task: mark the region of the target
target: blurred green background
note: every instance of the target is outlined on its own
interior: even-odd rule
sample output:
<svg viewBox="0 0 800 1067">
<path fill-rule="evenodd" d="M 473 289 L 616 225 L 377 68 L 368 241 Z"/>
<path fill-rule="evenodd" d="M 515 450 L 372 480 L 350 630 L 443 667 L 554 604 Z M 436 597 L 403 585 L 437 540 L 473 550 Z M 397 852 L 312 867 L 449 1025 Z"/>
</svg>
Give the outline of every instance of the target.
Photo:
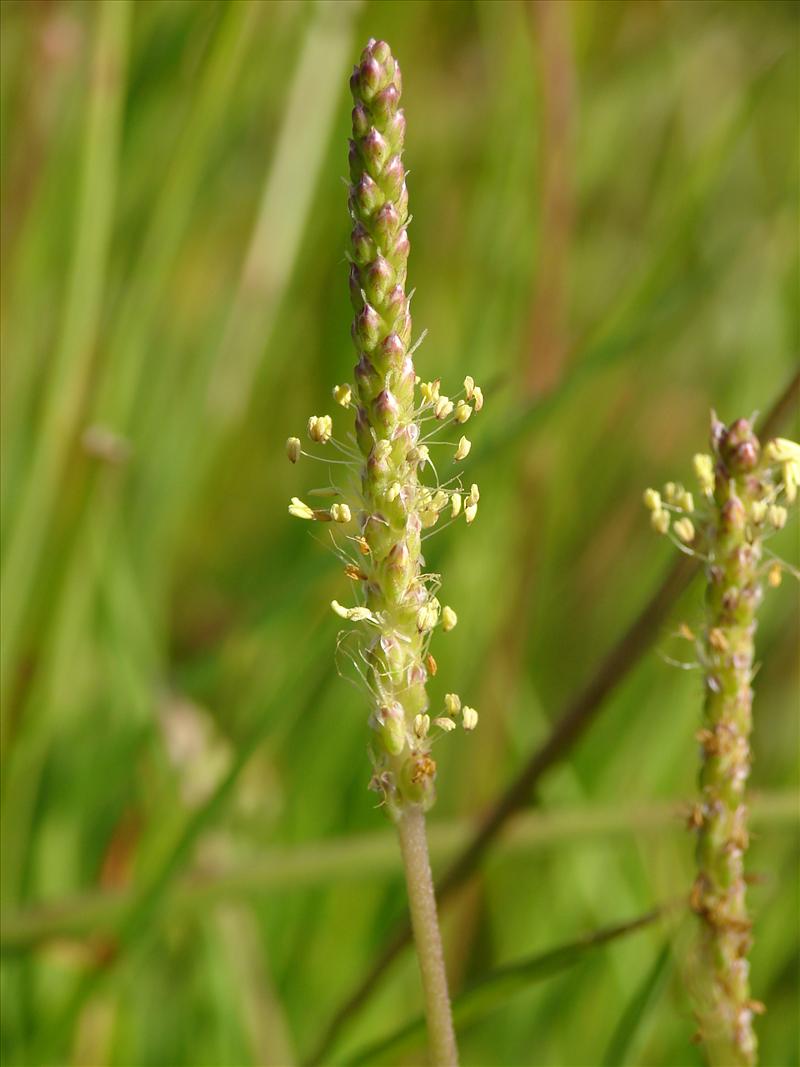
<svg viewBox="0 0 800 1067">
<path fill-rule="evenodd" d="M 726 419 L 768 409 L 798 367 L 798 5 L 780 2 L 515 2 L 220 2 L 213 0 L 4 1 L 2 24 L 2 1049 L 5 1064 L 289 1065 L 305 1058 L 404 912 L 404 891 L 390 827 L 369 792 L 364 698 L 335 673 L 332 600 L 345 592 L 340 567 L 285 511 L 315 476 L 286 462 L 282 445 L 351 373 L 345 175 L 351 66 L 369 35 L 387 38 L 404 68 L 415 325 L 430 332 L 417 357 L 419 373 L 455 386 L 468 371 L 485 387 L 487 408 L 474 424 L 471 468 L 483 491 L 478 522 L 434 538 L 429 557 L 461 622 L 437 644 L 433 701 L 452 689 L 481 711 L 477 735 L 456 734 L 437 750 L 439 801 L 431 817 L 435 868 L 546 737 L 549 725 L 657 588 L 675 550 L 649 530 L 641 489 L 690 474 L 691 455 L 705 446 L 710 406 Z M 495 847 L 443 917 L 454 992 L 493 968 L 542 952 L 688 891 L 693 843 L 670 806 L 693 797 L 701 684 L 696 673 L 667 666 L 678 621 L 700 619 L 696 581 L 657 641 L 604 702 L 595 724 L 542 783 L 524 833 Z M 460 1034 L 464 1063 L 479 1065 L 701 1064 L 684 980 L 693 924 L 679 916 L 591 952 L 548 981 L 526 985 Z M 763 795 L 752 849 L 753 991 L 769 1008 L 758 1024 L 764 1065 L 798 1064 L 798 586 L 788 579 L 766 599 L 760 625 L 753 789 Z M 338 1064 L 421 1010 L 416 964 L 407 951 L 326 1057 Z M 770 546 L 797 565 L 797 520 Z"/>
</svg>

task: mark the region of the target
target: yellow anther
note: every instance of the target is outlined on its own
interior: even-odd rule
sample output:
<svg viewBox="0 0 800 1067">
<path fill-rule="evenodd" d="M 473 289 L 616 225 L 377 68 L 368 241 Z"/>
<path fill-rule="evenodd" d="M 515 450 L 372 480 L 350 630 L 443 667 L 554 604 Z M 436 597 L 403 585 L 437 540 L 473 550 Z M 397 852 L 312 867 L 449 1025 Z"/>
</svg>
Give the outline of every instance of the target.
<svg viewBox="0 0 800 1067">
<path fill-rule="evenodd" d="M 444 699 L 445 709 L 448 715 L 453 717 L 459 715 L 461 711 L 461 703 L 460 698 L 457 694 L 451 693 L 446 694 Z"/>
<path fill-rule="evenodd" d="M 415 716 L 414 723 L 414 734 L 420 739 L 424 739 L 428 734 L 430 727 L 430 717 L 428 714 L 420 713 Z"/>
<path fill-rule="evenodd" d="M 785 507 L 778 505 L 771 505 L 768 510 L 768 518 L 771 525 L 777 530 L 782 529 L 786 524 L 788 516 L 788 512 Z"/>
<path fill-rule="evenodd" d="M 328 442 L 332 435 L 332 421 L 331 417 L 327 415 L 321 416 L 311 416 L 308 422 L 308 433 L 310 438 L 318 443 L 324 444 Z"/>
<path fill-rule="evenodd" d="M 762 523 L 766 517 L 768 508 L 768 505 L 766 501 L 754 501 L 751 506 L 750 512 L 752 521 L 758 524 Z"/>
<path fill-rule="evenodd" d="M 456 518 L 460 513 L 462 505 L 462 498 L 460 493 L 454 492 L 451 497 L 451 517 Z"/>
<path fill-rule="evenodd" d="M 473 377 L 469 375 L 467 375 L 464 380 L 464 387 L 466 398 L 467 400 L 471 400 L 474 392 L 475 384 Z"/>
<path fill-rule="evenodd" d="M 293 497 L 288 508 L 290 515 L 307 520 L 311 520 L 315 518 L 315 513 L 310 507 L 297 497 Z"/>
<path fill-rule="evenodd" d="M 476 385 L 473 390 L 473 396 L 472 396 L 474 411 L 477 413 L 481 411 L 484 405 L 484 399 L 482 389 Z"/>
<path fill-rule="evenodd" d="M 359 606 L 350 608 L 345 607 L 335 600 L 331 600 L 331 606 L 335 613 L 342 618 L 347 620 L 356 622 L 363 621 L 369 621 L 376 622 L 375 616 L 368 608 Z"/>
<path fill-rule="evenodd" d="M 437 624 L 439 617 L 440 605 L 437 599 L 433 597 L 427 603 L 420 607 L 417 613 L 417 627 L 420 632 L 432 630 Z"/>
<path fill-rule="evenodd" d="M 695 531 L 694 526 L 690 519 L 686 518 L 682 518 L 673 523 L 673 531 L 680 540 L 686 543 L 690 543 L 695 538 Z"/>
<path fill-rule="evenodd" d="M 442 396 L 435 402 L 434 409 L 434 414 L 437 419 L 442 420 L 446 419 L 454 411 L 454 403 L 446 396 Z"/>
<path fill-rule="evenodd" d="M 465 705 L 463 709 L 462 720 L 463 728 L 468 731 L 474 730 L 478 723 L 478 713 L 475 709 Z"/>
<path fill-rule="evenodd" d="M 296 463 L 301 453 L 301 442 L 299 438 L 295 437 L 289 437 L 286 442 L 286 452 L 287 456 L 292 463 Z"/>
<path fill-rule="evenodd" d="M 768 583 L 772 588 L 776 588 L 781 584 L 782 578 L 782 566 L 778 563 L 774 563 L 769 569 L 767 577 Z"/>
<path fill-rule="evenodd" d="M 430 382 L 420 384 L 420 392 L 425 403 L 433 405 L 439 400 L 440 392 L 440 378 Z"/>
<path fill-rule="evenodd" d="M 345 408 L 346 408 L 350 405 L 352 397 L 352 390 L 350 385 L 346 384 L 336 385 L 333 390 L 333 397 L 338 404 Z"/>
<path fill-rule="evenodd" d="M 442 628 L 444 632 L 450 632 L 457 624 L 458 620 L 455 612 L 450 606 L 444 606 L 442 613 Z"/>
<path fill-rule="evenodd" d="M 693 458 L 693 467 L 695 475 L 702 492 L 707 495 L 712 495 L 714 487 L 714 462 L 711 455 L 703 453 L 698 453 Z"/>
<path fill-rule="evenodd" d="M 466 423 L 471 416 L 472 412 L 472 408 L 464 400 L 460 400 L 456 406 L 454 418 L 460 424 Z"/>
<path fill-rule="evenodd" d="M 774 438 L 768 442 L 765 448 L 765 456 L 770 462 L 779 463 L 783 463 L 793 461 L 800 464 L 800 444 L 791 440 L 784 438 Z"/>
<path fill-rule="evenodd" d="M 444 717 L 438 717 L 433 720 L 433 724 L 445 732 L 450 732 L 456 729 L 456 724 L 452 719 Z"/>
<path fill-rule="evenodd" d="M 670 525 L 670 517 L 668 512 L 663 509 L 659 509 L 651 513 L 651 524 L 654 530 L 661 534 L 666 534 Z"/>
<path fill-rule="evenodd" d="M 783 480 L 785 493 L 787 502 L 792 503 L 796 500 L 798 484 L 800 484 L 800 463 L 792 460 L 783 463 Z"/>
<path fill-rule="evenodd" d="M 645 490 L 643 497 L 643 501 L 646 508 L 651 511 L 658 511 L 661 507 L 661 497 L 659 492 L 651 487 Z"/>
<path fill-rule="evenodd" d="M 464 436 L 462 436 L 458 443 L 454 457 L 456 461 L 460 461 L 466 458 L 471 448 L 471 442 Z"/>
<path fill-rule="evenodd" d="M 336 503 L 331 506 L 330 511 L 331 517 L 335 522 L 342 523 L 346 523 L 351 521 L 351 511 L 349 507 L 346 503 Z"/>
<path fill-rule="evenodd" d="M 680 507 L 686 512 L 691 514 L 694 510 L 694 506 L 693 497 L 691 493 L 685 490 L 680 495 L 677 502 L 679 507 Z"/>
</svg>

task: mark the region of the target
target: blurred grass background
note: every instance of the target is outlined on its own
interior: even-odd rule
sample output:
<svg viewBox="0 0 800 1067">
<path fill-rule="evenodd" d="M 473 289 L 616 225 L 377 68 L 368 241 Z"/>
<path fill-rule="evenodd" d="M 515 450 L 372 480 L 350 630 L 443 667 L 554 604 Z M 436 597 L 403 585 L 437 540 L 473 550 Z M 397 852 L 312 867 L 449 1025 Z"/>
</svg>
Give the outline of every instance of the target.
<svg viewBox="0 0 800 1067">
<path fill-rule="evenodd" d="M 5 0 L 2 16 L 2 761 L 2 1051 L 5 1064 L 290 1065 L 308 1055 L 406 907 L 390 828 L 368 792 L 364 699 L 335 674 L 332 599 L 343 591 L 339 567 L 285 515 L 299 473 L 285 462 L 283 443 L 351 372 L 345 192 L 349 70 L 368 35 L 387 38 L 404 68 L 413 228 L 411 265 L 420 373 L 459 383 L 467 371 L 486 387 L 487 405 L 471 436 L 483 503 L 475 527 L 437 536 L 430 553 L 461 623 L 437 648 L 433 699 L 454 688 L 481 711 L 480 730 L 437 749 L 440 799 L 431 819 L 436 861 L 546 737 L 549 723 L 656 589 L 673 550 L 651 534 L 640 500 L 643 486 L 689 475 L 691 454 L 704 447 L 711 405 L 726 419 L 768 409 L 798 367 L 798 7 L 795 3 L 628 0 L 278 2 Z M 605 701 L 599 720 L 538 790 L 539 814 L 515 843 L 495 848 L 443 917 L 449 969 L 456 992 L 492 968 L 542 952 L 688 890 L 693 843 L 662 805 L 691 798 L 697 769 L 698 675 L 666 666 L 674 625 Z M 565 973 L 523 989 L 460 1035 L 467 1065 L 701 1064 L 683 978 L 691 924 L 676 919 L 595 950 Z M 759 1026 L 764 1065 L 798 1064 L 798 620 L 796 584 L 786 581 L 763 605 L 752 788 L 765 796 L 752 849 L 753 993 L 769 1007 Z M 338 1064 L 421 1008 L 414 960 L 407 952 L 328 1057 Z M 773 545 L 797 565 L 797 520 Z M 696 582 L 673 621 L 700 617 Z M 621 1050 L 612 1041 L 626 1010 L 636 1021 Z"/>
</svg>

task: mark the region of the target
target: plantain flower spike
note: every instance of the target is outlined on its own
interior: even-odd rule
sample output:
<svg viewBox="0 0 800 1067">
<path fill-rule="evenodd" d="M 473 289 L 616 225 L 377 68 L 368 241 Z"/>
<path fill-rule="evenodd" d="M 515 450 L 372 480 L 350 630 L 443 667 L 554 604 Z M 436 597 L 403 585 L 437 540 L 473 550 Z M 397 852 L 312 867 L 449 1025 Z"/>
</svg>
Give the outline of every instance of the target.
<svg viewBox="0 0 800 1067">
<path fill-rule="evenodd" d="M 663 492 L 670 508 L 685 512 L 672 526 L 675 536 L 705 561 L 706 600 L 702 663 L 705 674 L 705 696 L 701 740 L 700 802 L 691 821 L 698 834 L 696 879 L 691 900 L 700 921 L 700 948 L 696 995 L 700 1037 L 707 1047 L 710 1062 L 748 1067 L 756 1063 L 757 1042 L 752 1019 L 759 1006 L 750 995 L 748 957 L 751 924 L 747 909 L 744 862 L 748 841 L 746 791 L 750 765 L 756 614 L 762 598 L 762 539 L 772 531 L 763 524 L 766 517 L 774 530 L 783 527 L 789 514 L 785 505 L 793 503 L 793 471 L 787 479 L 786 467 L 799 461 L 800 447 L 782 438 L 768 442 L 763 450 L 749 422 L 741 418 L 727 427 L 712 414 L 711 453 L 695 455 L 692 465 L 703 497 L 697 507 L 680 484 L 668 483 Z M 644 495 L 653 526 L 663 534 L 671 521 L 657 493 L 650 490 Z M 780 564 L 773 564 L 765 571 L 769 587 L 780 583 Z"/>
<path fill-rule="evenodd" d="M 354 313 L 351 333 L 356 352 L 354 382 L 336 385 L 332 397 L 353 423 L 337 441 L 330 416 L 312 416 L 307 426 L 310 439 L 336 453 L 330 481 L 338 497 L 329 511 L 315 512 L 295 497 L 288 510 L 297 517 L 331 522 L 330 531 L 358 603 L 348 608 L 333 600 L 332 609 L 351 631 L 339 650 L 352 658 L 370 699 L 372 787 L 378 790 L 390 815 L 397 820 L 411 805 L 428 809 L 434 801 L 435 762 L 430 755 L 433 742 L 426 683 L 437 667 L 428 647 L 435 627 L 450 631 L 457 622 L 456 612 L 434 596 L 439 582 L 423 571 L 422 538 L 434 534 L 441 515 L 473 521 L 478 503 L 477 486 L 466 497 L 458 477 L 440 486 L 427 437 L 451 430 L 456 460 L 465 460 L 472 445 L 456 431 L 483 407 L 483 393 L 470 375 L 454 400 L 443 393 L 439 377 L 425 382 L 416 375 L 407 276 L 409 211 L 403 153 L 406 124 L 400 101 L 403 78 L 387 43 L 370 39 L 350 80 L 353 101 L 349 164 L 348 207 L 352 223 L 349 256 L 349 290 Z M 446 716 L 436 717 L 437 737 L 452 731 L 461 701 L 450 695 Z M 286 451 L 293 462 L 300 453 L 299 439 L 291 438 Z M 478 714 L 470 712 L 463 721 L 467 730 L 475 727 Z"/>
</svg>

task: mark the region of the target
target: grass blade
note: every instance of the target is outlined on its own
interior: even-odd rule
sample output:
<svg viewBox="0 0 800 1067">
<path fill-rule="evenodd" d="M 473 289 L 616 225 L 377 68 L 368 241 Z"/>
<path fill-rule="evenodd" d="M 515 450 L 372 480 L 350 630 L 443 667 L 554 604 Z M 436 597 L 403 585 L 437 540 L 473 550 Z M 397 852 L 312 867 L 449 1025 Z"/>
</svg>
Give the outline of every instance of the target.
<svg viewBox="0 0 800 1067">
<path fill-rule="evenodd" d="M 0 745 L 4 753 L 8 737 L 8 687 L 16 659 L 29 592 L 60 488 L 60 482 L 81 411 L 95 346 L 112 228 L 122 110 L 125 92 L 130 6 L 126 0 L 109 0 L 97 8 L 96 38 L 90 79 L 80 196 L 75 225 L 75 236 L 60 343 L 48 375 L 48 389 L 41 424 L 36 435 L 36 448 L 25 482 L 25 490 L 3 559 L 3 640 L 0 652 L 0 704 L 4 712 L 0 724 Z"/>
<path fill-rule="evenodd" d="M 603 1067 L 622 1067 L 631 1061 L 633 1046 L 641 1032 L 642 1024 L 647 1015 L 648 1009 L 655 1003 L 667 976 L 671 959 L 671 951 L 669 943 L 665 943 L 651 968 L 645 975 L 643 981 L 623 1013 L 611 1037 L 602 1062 Z"/>
<path fill-rule="evenodd" d="M 529 987 L 577 964 L 590 952 L 595 949 L 652 924 L 660 915 L 663 909 L 656 909 L 631 921 L 607 927 L 577 940 L 526 960 L 493 971 L 453 1000 L 453 1013 L 456 1026 L 462 1029 L 480 1020 Z M 421 1016 L 394 1033 L 348 1058 L 353 1067 L 367 1067 L 386 1057 L 404 1054 L 418 1047 L 425 1038 L 425 1021 Z"/>
</svg>

